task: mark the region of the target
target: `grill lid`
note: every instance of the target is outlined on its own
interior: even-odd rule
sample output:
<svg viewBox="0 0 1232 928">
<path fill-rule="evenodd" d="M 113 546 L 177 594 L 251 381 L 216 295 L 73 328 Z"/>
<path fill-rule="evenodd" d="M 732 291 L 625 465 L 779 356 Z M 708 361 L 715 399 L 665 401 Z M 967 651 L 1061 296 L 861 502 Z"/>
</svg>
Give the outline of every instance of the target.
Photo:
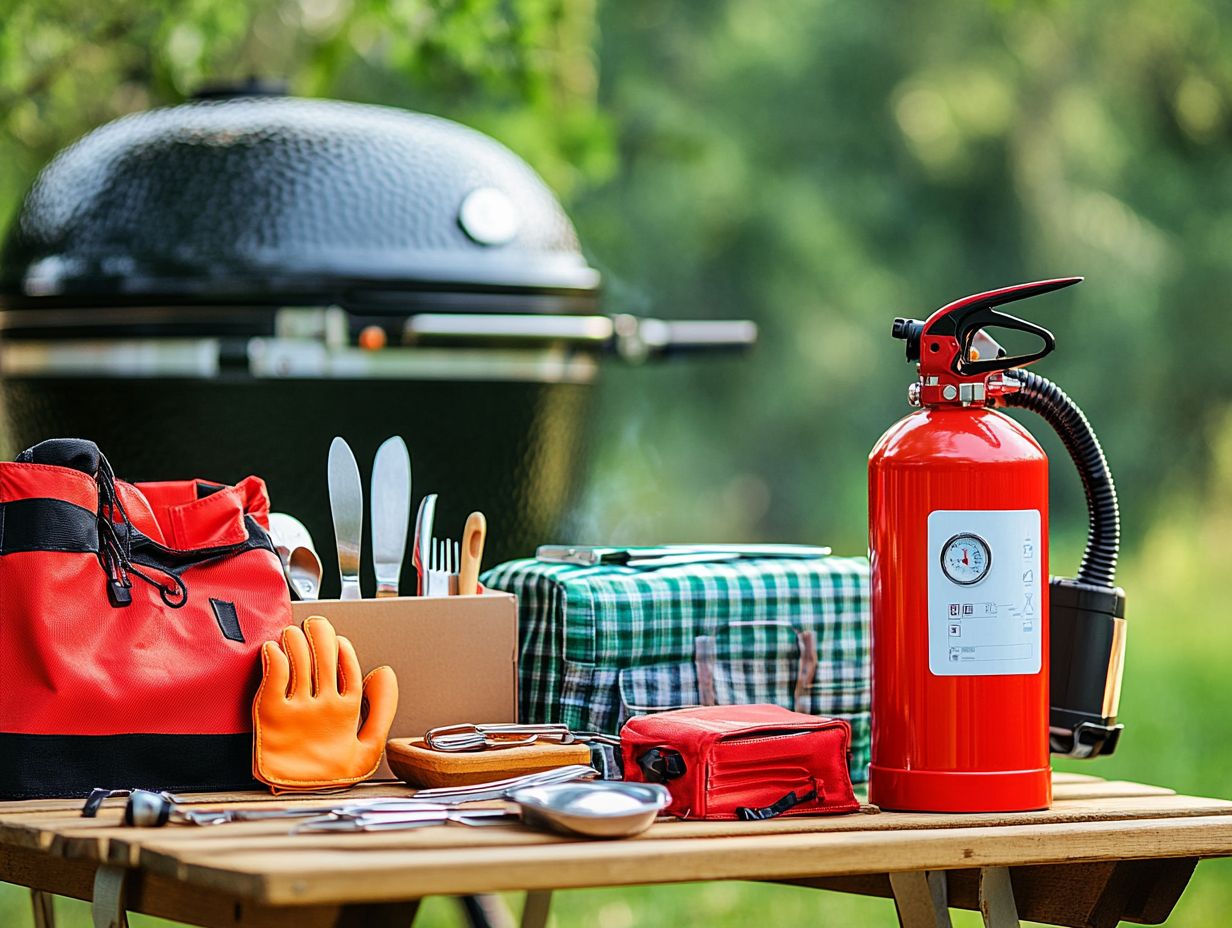
<svg viewBox="0 0 1232 928">
<path fill-rule="evenodd" d="M 37 178 L 8 234 L 0 259 L 0 306 L 10 308 L 217 304 L 389 304 L 429 294 L 451 294 L 454 305 L 468 294 L 538 296 L 509 306 L 518 311 L 590 311 L 600 279 L 582 255 L 574 229 L 552 192 L 526 163 L 494 139 L 452 121 L 388 107 L 277 96 L 208 97 L 124 117 L 94 130 L 56 156 Z"/>
</svg>

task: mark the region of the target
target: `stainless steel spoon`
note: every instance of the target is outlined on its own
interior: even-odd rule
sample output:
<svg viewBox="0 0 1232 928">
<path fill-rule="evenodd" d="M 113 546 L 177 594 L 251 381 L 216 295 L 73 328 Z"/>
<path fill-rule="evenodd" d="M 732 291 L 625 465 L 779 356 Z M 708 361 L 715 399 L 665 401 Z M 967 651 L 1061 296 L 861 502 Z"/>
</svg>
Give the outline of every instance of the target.
<svg viewBox="0 0 1232 928">
<path fill-rule="evenodd" d="M 287 574 L 300 599 L 305 601 L 318 599 L 323 571 L 321 561 L 313 549 L 299 545 L 290 552 L 287 562 Z"/>
</svg>

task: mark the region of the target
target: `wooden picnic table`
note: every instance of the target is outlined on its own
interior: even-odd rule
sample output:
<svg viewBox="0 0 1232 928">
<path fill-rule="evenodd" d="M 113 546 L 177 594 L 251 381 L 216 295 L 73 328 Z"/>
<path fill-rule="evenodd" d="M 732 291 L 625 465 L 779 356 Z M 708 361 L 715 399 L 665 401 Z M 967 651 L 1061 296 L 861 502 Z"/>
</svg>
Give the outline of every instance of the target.
<svg viewBox="0 0 1232 928">
<path fill-rule="evenodd" d="M 355 925 L 406 928 L 423 896 L 529 891 L 523 925 L 543 926 L 553 890 L 716 880 L 770 881 L 893 898 L 903 926 L 948 925 L 948 906 L 982 910 L 986 924 L 1003 928 L 1024 919 L 1068 926 L 1113 926 L 1120 920 L 1150 924 L 1166 920 L 1201 858 L 1232 855 L 1232 802 L 1178 795 L 1166 788 L 1056 773 L 1054 807 L 1033 813 L 953 815 L 864 812 L 832 817 L 791 817 L 759 822 L 659 822 L 637 839 L 592 842 L 539 833 L 514 825 L 477 828 L 451 825 L 400 832 L 289 834 L 286 820 L 201 827 L 178 825 L 146 829 L 122 827 L 119 806 L 107 805 L 96 819 L 81 819 L 76 799 L 0 803 L 0 880 L 30 887 L 38 928 L 51 926 L 50 893 L 93 901 L 95 926 L 122 925 L 125 908 L 197 925 L 239 928 L 319 928 Z M 202 803 L 229 805 L 272 801 L 265 794 L 191 796 Z M 363 796 L 410 794 L 404 786 L 361 787 Z"/>
</svg>

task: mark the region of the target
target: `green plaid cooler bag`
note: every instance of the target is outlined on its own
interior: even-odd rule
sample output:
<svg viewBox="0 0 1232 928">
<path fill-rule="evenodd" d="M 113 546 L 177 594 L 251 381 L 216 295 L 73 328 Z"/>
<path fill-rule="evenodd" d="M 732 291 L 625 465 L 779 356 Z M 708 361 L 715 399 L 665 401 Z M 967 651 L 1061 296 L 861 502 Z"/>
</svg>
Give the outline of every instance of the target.
<svg viewBox="0 0 1232 928">
<path fill-rule="evenodd" d="M 519 715 L 525 723 L 563 723 L 572 728 L 616 734 L 629 716 L 697 705 L 771 703 L 798 711 L 847 719 L 853 728 L 851 774 L 859 782 L 867 778 L 870 692 L 868 569 L 866 558 L 827 557 L 808 559 L 750 559 L 647 569 L 608 565 L 585 567 L 527 559 L 504 563 L 482 577 L 485 586 L 513 593 L 518 597 L 520 630 Z"/>
</svg>

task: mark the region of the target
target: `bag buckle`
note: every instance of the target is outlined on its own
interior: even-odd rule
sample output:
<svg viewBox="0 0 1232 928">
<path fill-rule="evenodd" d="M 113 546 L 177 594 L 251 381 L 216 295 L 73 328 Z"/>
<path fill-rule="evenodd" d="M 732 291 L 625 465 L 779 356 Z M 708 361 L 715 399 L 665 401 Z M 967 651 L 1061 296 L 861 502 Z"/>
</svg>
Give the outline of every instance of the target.
<svg viewBox="0 0 1232 928">
<path fill-rule="evenodd" d="M 665 783 L 683 776 L 687 770 L 687 766 L 682 755 L 677 751 L 664 748 L 652 748 L 639 756 L 637 762 L 648 782 L 657 783 Z"/>
</svg>

